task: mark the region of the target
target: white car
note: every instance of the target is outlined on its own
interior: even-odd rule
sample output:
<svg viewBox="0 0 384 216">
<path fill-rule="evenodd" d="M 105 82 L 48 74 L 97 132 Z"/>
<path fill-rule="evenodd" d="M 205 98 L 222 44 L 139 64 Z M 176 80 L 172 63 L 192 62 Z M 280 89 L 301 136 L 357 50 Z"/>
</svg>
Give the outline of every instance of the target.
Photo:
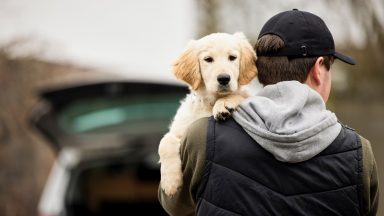
<svg viewBox="0 0 384 216">
<path fill-rule="evenodd" d="M 166 215 L 157 199 L 157 189 L 160 177 L 157 150 L 158 144 L 163 134 L 167 132 L 169 124 L 179 105 L 179 101 L 186 95 L 187 89 L 178 85 L 144 82 L 125 82 L 107 81 L 47 90 L 41 92 L 42 103 L 35 108 L 32 115 L 32 123 L 42 135 L 48 139 L 54 148 L 58 151 L 58 155 L 41 197 L 38 209 L 39 215 L 48 216 L 127 215 Z"/>
</svg>

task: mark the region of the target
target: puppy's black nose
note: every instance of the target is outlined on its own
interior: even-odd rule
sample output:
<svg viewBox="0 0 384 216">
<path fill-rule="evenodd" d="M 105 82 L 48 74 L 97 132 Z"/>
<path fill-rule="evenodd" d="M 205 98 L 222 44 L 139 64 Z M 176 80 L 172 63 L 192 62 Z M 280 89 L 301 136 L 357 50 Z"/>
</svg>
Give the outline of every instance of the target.
<svg viewBox="0 0 384 216">
<path fill-rule="evenodd" d="M 226 85 L 228 84 L 230 80 L 230 76 L 227 74 L 219 74 L 217 77 L 217 81 L 218 81 L 220 85 Z"/>
</svg>

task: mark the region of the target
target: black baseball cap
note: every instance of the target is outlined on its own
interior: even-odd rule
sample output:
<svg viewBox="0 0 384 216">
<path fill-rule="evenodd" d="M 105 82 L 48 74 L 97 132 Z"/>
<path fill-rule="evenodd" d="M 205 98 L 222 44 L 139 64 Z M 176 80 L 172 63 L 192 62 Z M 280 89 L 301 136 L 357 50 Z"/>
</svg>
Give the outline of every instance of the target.
<svg viewBox="0 0 384 216">
<path fill-rule="evenodd" d="M 269 19 L 262 28 L 258 38 L 259 38 L 267 34 L 273 34 L 279 36 L 284 42 L 285 46 L 279 50 L 266 54 L 257 54 L 260 56 L 278 56 L 301 57 L 326 56 L 332 56 L 348 64 L 354 65 L 355 61 L 350 57 L 335 51 L 335 44 L 331 33 L 322 19 L 314 14 L 296 9 L 293 10 L 282 12 Z"/>
</svg>

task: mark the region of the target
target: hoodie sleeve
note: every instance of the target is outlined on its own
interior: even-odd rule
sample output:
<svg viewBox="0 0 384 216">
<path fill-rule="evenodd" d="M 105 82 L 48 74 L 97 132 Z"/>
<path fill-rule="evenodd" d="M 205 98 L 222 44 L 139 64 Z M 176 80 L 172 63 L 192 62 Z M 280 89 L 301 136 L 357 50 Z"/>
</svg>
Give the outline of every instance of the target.
<svg viewBox="0 0 384 216">
<path fill-rule="evenodd" d="M 201 179 L 203 171 L 206 152 L 206 142 L 208 122 L 208 118 L 203 118 L 193 123 L 189 128 L 181 143 L 180 150 L 180 156 L 182 161 L 183 183 L 181 187 L 174 196 L 168 196 L 163 192 L 159 185 L 158 194 L 158 198 L 160 203 L 169 215 L 174 216 L 191 216 L 195 215 L 195 209 L 197 201 L 196 199 L 196 195 Z"/>
<path fill-rule="evenodd" d="M 379 199 L 379 184 L 377 171 L 377 167 L 370 142 L 366 138 L 360 137 L 362 143 L 363 155 L 363 188 L 364 192 L 363 197 L 364 209 L 365 215 L 370 216 L 374 216 L 377 214 Z"/>
</svg>

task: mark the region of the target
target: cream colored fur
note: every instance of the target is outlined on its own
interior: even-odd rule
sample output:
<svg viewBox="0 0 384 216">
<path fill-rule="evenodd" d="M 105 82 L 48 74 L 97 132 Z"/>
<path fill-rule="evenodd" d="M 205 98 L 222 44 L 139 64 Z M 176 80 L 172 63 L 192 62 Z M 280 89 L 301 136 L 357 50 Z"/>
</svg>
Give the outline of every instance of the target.
<svg viewBox="0 0 384 216">
<path fill-rule="evenodd" d="M 182 102 L 174 118 L 169 131 L 162 139 L 159 146 L 159 152 L 161 167 L 161 188 L 169 195 L 174 195 L 182 184 L 182 176 L 181 161 L 179 153 L 180 141 L 190 124 L 202 117 L 214 116 L 215 120 L 225 120 L 230 114 L 247 95 L 245 91 L 241 90 L 241 86 L 247 84 L 256 76 L 257 72 L 255 64 L 256 58 L 255 52 L 250 44 L 242 33 L 229 34 L 223 33 L 214 33 L 197 40 L 191 41 L 173 66 L 173 71 L 176 77 L 189 85 L 191 91 Z M 225 75 L 230 77 L 228 84 L 223 86 L 218 81 L 218 75 Z"/>
</svg>

